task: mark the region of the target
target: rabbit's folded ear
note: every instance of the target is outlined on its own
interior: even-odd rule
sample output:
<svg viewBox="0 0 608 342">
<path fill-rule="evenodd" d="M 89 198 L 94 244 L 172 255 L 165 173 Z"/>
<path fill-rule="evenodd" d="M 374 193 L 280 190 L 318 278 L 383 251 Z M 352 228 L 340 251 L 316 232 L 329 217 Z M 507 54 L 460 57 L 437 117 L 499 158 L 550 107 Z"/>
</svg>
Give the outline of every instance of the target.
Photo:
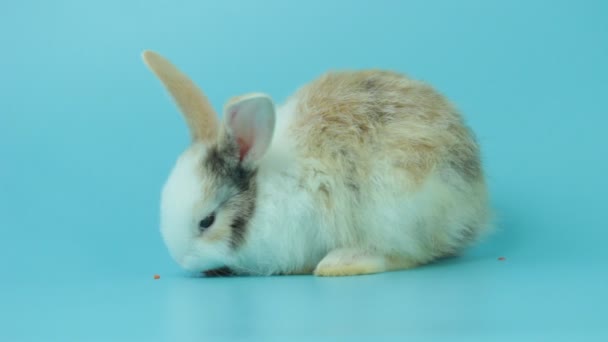
<svg viewBox="0 0 608 342">
<path fill-rule="evenodd" d="M 245 164 L 256 164 L 259 160 L 266 152 L 271 143 L 275 125 L 275 109 L 271 98 L 263 94 L 250 94 L 231 101 L 226 105 L 224 110 L 225 130 L 227 134 L 224 135 L 224 139 L 231 139 L 238 145 L 239 151 L 239 158 Z"/>
<path fill-rule="evenodd" d="M 142 57 L 146 64 L 162 82 L 171 95 L 183 114 L 188 125 L 193 141 L 200 141 L 208 143 L 214 142 L 217 136 L 218 126 L 217 116 L 206 96 L 190 79 L 167 60 L 158 54 L 152 51 L 144 51 Z"/>
</svg>

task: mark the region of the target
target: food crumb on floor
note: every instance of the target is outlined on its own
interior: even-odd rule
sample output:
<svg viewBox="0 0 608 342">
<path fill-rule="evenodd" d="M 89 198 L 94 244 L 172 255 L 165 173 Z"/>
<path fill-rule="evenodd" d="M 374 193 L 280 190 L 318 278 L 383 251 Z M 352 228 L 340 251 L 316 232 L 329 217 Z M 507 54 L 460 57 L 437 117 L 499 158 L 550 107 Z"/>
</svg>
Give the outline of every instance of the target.
<svg viewBox="0 0 608 342">
<path fill-rule="evenodd" d="M 154 279 L 156 280 L 160 279 L 160 275 L 156 274 L 155 276 L 154 274 Z"/>
</svg>

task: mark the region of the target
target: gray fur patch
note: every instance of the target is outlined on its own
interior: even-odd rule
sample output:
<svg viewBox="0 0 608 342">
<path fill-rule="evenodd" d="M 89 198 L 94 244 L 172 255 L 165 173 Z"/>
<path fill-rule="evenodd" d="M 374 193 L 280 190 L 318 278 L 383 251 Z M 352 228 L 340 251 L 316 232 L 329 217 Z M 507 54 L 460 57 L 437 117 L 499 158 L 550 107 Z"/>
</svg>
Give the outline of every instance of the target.
<svg viewBox="0 0 608 342">
<path fill-rule="evenodd" d="M 451 150 L 451 156 L 448 162 L 450 167 L 466 180 L 471 181 L 477 179 L 481 176 L 481 167 L 479 159 L 475 151 L 466 151 L 462 148 L 458 149 Z"/>
<path fill-rule="evenodd" d="M 240 161 L 238 155 L 238 147 L 234 144 L 229 144 L 222 147 L 212 147 L 203 163 L 205 170 L 217 178 L 217 183 L 221 187 L 226 189 L 225 193 L 229 195 L 225 200 L 225 205 L 234 206 L 237 213 L 230 224 L 231 230 L 231 235 L 230 244 L 231 248 L 236 249 L 244 243 L 248 225 L 255 211 L 256 198 L 257 192 L 256 178 L 257 170 L 253 169 L 245 168 Z"/>
<path fill-rule="evenodd" d="M 367 78 L 363 83 L 363 89 L 366 91 L 370 92 L 377 91 L 380 85 L 380 84 L 377 79 L 373 78 Z"/>
<path fill-rule="evenodd" d="M 341 158 L 341 162 L 343 163 L 345 171 L 346 172 L 344 176 L 346 186 L 350 190 L 357 196 L 359 195 L 360 189 L 358 182 L 359 178 L 359 173 L 356 162 L 356 158 L 355 153 L 351 151 L 347 151 L 346 149 L 341 149 L 340 152 Z"/>
</svg>

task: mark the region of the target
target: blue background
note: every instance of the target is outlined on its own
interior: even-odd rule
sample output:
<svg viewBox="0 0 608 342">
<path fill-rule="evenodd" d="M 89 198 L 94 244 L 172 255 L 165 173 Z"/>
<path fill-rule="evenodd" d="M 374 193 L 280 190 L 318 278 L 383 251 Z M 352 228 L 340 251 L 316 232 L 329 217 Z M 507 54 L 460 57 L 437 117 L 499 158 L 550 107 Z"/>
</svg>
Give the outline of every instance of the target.
<svg viewBox="0 0 608 342">
<path fill-rule="evenodd" d="M 606 213 L 607 165 L 608 4 L 602 1 L 509 1 L 138 1 L 56 1 L 2 1 L 0 12 L 0 340 L 74 340 L 179 341 L 253 337 L 267 340 L 298 336 L 303 339 L 425 338 L 439 340 L 539 340 L 581 338 L 608 341 L 608 259 Z M 159 191 L 178 153 L 188 145 L 187 128 L 161 86 L 141 62 L 140 51 L 150 48 L 165 54 L 205 89 L 217 110 L 230 96 L 250 91 L 265 91 L 281 101 L 301 85 L 329 69 L 378 67 L 398 70 L 433 84 L 460 107 L 481 141 L 499 231 L 463 257 L 409 271 L 352 278 L 322 279 L 309 276 L 211 279 L 187 277 L 170 259 L 158 232 Z"/>
</svg>

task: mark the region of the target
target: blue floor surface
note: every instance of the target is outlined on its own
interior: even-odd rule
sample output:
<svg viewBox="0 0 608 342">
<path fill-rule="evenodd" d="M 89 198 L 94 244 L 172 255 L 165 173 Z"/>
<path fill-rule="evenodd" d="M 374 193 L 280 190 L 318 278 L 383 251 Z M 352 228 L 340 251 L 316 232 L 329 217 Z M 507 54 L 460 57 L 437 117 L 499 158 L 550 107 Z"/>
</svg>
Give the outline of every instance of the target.
<svg viewBox="0 0 608 342">
<path fill-rule="evenodd" d="M 467 341 L 606 341 L 606 283 L 604 266 L 581 267 L 582 262 L 549 256 L 545 259 L 503 249 L 506 261 L 498 261 L 495 253 L 481 252 L 411 271 L 347 278 L 317 278 L 310 276 L 231 278 L 193 278 L 167 270 L 155 281 L 152 270 L 147 274 L 136 270 L 130 275 L 101 274 L 84 276 L 60 271 L 37 277 L 32 274 L 27 282 L 4 279 L 2 340 L 65 341 L 206 341 L 240 339 L 247 340 L 375 340 L 382 338 L 398 340 Z"/>
<path fill-rule="evenodd" d="M 0 9 L 0 341 L 208 341 L 240 339 L 250 341 L 338 340 L 451 341 L 608 341 L 608 202 L 608 133 L 608 3 L 603 1 L 374 1 L 310 0 L 305 2 L 273 1 L 57 1 L 3 1 Z M 398 70 L 432 83 L 458 106 L 479 138 L 496 218 L 497 232 L 461 257 L 407 271 L 347 278 L 283 277 L 193 278 L 177 269 L 161 241 L 158 225 L 160 189 L 178 153 L 189 143 L 185 124 L 161 86 L 141 63 L 140 52 L 151 48 L 169 57 L 205 89 L 217 110 L 231 96 L 251 91 L 265 91 L 281 102 L 299 86 L 329 69 L 382 68 Z"/>
</svg>

